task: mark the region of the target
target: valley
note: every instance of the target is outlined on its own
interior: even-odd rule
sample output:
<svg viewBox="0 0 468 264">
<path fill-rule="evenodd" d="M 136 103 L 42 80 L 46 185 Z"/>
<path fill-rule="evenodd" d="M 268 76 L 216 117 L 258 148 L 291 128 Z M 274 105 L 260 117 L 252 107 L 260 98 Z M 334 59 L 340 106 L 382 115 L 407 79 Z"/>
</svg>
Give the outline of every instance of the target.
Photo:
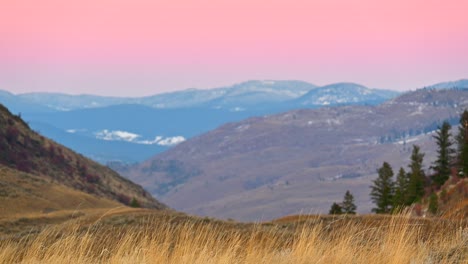
<svg viewBox="0 0 468 264">
<path fill-rule="evenodd" d="M 442 83 L 407 93 L 379 104 L 383 98 L 391 98 L 395 93 L 370 89 L 353 83 L 339 83 L 321 87 L 298 81 L 250 81 L 224 88 L 209 90 L 190 90 L 137 99 L 49 94 L 37 94 L 10 96 L 10 103 L 15 100 L 35 106 L 49 107 L 48 111 L 27 112 L 27 107 L 22 115 L 32 128 L 83 154 L 108 166 L 141 185 L 153 195 L 174 209 L 197 215 L 249 221 L 266 220 L 297 213 L 325 213 L 333 200 L 338 202 L 347 188 L 355 195 L 359 213 L 370 213 L 369 185 L 382 161 L 389 161 L 395 168 L 407 166 L 412 144 L 419 144 L 426 153 L 424 165 L 428 172 L 435 155 L 433 133 L 444 119 L 456 126 L 461 112 L 466 105 L 466 79 L 454 82 Z M 65 102 L 73 108 L 59 111 Z M 168 102 L 163 107 L 158 100 Z M 233 111 L 235 105 L 243 109 Z"/>
<path fill-rule="evenodd" d="M 109 163 L 111 167 L 132 180 L 127 180 L 109 168 L 101 165 L 31 130 L 28 123 L 2 106 L 0 112 L 0 263 L 40 261 L 50 263 L 71 259 L 76 263 L 130 261 L 135 262 L 192 263 L 236 263 L 239 259 L 244 263 L 307 263 L 312 260 L 343 263 L 350 259 L 360 263 L 370 261 L 391 263 L 407 261 L 461 263 L 468 258 L 466 247 L 467 214 L 466 191 L 468 181 L 453 177 L 439 190 L 441 215 L 427 218 L 416 217 L 428 206 L 427 201 L 392 215 L 370 215 L 369 186 L 382 160 L 405 166 L 413 144 L 418 144 L 426 152 L 425 165 L 435 159 L 434 131 L 442 120 L 448 120 L 456 127 L 461 110 L 468 106 L 468 95 L 465 89 L 446 90 L 422 89 L 407 93 L 377 106 L 340 106 L 295 110 L 228 123 L 212 131 L 189 139 L 141 164 L 131 165 L 120 162 Z M 350 190 L 355 194 L 359 215 L 324 215 L 325 210 L 342 196 L 343 190 Z M 116 134 L 135 140 L 135 135 L 122 132 Z"/>
</svg>

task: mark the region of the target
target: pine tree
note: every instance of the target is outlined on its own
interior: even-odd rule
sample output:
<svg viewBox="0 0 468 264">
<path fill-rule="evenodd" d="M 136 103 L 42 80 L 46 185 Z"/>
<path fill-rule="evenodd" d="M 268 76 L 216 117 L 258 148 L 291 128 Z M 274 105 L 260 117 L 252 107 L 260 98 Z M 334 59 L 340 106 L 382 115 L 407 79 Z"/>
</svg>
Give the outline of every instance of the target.
<svg viewBox="0 0 468 264">
<path fill-rule="evenodd" d="M 407 197 L 406 204 L 409 205 L 414 203 L 420 200 L 424 195 L 425 179 L 425 175 L 423 169 L 423 163 L 424 153 L 420 153 L 420 147 L 416 145 L 413 145 L 413 150 L 411 156 L 411 162 L 409 165 L 410 171 L 409 173 L 410 175 L 407 192 Z"/>
<path fill-rule="evenodd" d="M 392 180 L 393 175 L 393 171 L 390 165 L 386 162 L 384 162 L 381 168 L 378 169 L 378 178 L 373 181 L 374 186 L 371 186 L 371 194 L 370 192 L 371 200 L 375 203 L 376 207 L 371 210 L 376 213 L 390 213 L 393 205 L 393 200 L 394 184 Z"/>
<path fill-rule="evenodd" d="M 356 214 L 356 211 L 357 207 L 354 203 L 354 198 L 352 194 L 351 194 L 349 190 L 347 190 L 345 194 L 344 199 L 341 205 L 343 213 L 348 214 Z"/>
<path fill-rule="evenodd" d="M 334 202 L 331 207 L 329 213 L 330 214 L 334 215 L 338 215 L 343 213 L 342 208 L 340 205 Z"/>
<path fill-rule="evenodd" d="M 468 129 L 468 111 L 465 109 L 461 116 L 460 121 L 459 132 L 456 138 L 458 147 L 457 149 L 458 151 L 457 155 L 459 168 L 461 173 L 462 178 L 463 177 L 467 177 L 468 175 L 468 135 L 467 137 Z"/>
<path fill-rule="evenodd" d="M 451 147 L 453 144 L 451 140 L 451 135 L 450 131 L 451 127 L 449 123 L 446 120 L 442 125 L 442 126 L 438 128 L 437 135 L 433 136 L 436 140 L 438 148 L 437 153 L 437 159 L 434 163 L 433 169 L 435 170 L 435 174 L 433 178 L 435 186 L 439 187 L 443 185 L 450 176 L 450 163 L 452 159 L 452 155 L 454 151 Z"/>
<path fill-rule="evenodd" d="M 393 204 L 393 209 L 400 209 L 409 204 L 406 204 L 407 198 L 406 198 L 409 180 L 409 176 L 403 168 L 401 167 L 398 173 L 395 183 L 394 191 Z"/>
<path fill-rule="evenodd" d="M 132 198 L 132 199 L 129 205 L 130 205 L 130 207 L 138 208 L 141 207 L 141 206 L 137 199 L 136 198 Z"/>
</svg>

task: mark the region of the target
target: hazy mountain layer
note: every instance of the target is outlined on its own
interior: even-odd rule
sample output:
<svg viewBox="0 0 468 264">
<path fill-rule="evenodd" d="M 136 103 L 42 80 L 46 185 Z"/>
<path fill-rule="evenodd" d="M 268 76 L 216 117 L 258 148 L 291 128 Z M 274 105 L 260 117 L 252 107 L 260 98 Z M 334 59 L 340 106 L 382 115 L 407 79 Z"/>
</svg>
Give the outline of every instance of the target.
<svg viewBox="0 0 468 264">
<path fill-rule="evenodd" d="M 333 105 L 366 104 L 377 104 L 395 96 L 397 92 L 372 89 L 353 83 L 341 83 L 320 87 L 302 81 L 249 81 L 227 87 L 205 90 L 192 89 L 138 98 L 123 98 L 88 95 L 71 95 L 51 93 L 35 93 L 15 95 L 7 92 L 0 93 L 0 102 L 4 103 L 16 113 L 21 112 L 24 119 L 28 121 L 33 129 L 101 163 L 116 161 L 130 163 L 142 161 L 187 139 L 216 128 L 224 123 L 239 121 L 249 117 L 268 115 L 301 108 L 315 108 Z"/>
</svg>

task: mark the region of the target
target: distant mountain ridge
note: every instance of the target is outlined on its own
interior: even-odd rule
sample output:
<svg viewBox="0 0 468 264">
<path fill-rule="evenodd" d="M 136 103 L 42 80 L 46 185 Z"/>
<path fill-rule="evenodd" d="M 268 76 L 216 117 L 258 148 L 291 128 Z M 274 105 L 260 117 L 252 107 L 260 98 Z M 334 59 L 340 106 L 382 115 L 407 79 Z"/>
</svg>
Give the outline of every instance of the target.
<svg viewBox="0 0 468 264">
<path fill-rule="evenodd" d="M 464 88 L 468 88 L 468 79 L 459 79 L 461 80 L 445 82 L 438 83 L 434 85 L 429 86 L 426 88 L 441 89 L 447 89 Z"/>
<path fill-rule="evenodd" d="M 269 80 L 257 81 L 241 82 L 231 86 L 204 90 L 192 89 L 137 98 L 125 98 L 84 95 L 72 95 L 52 93 L 34 93 L 14 95 L 8 92 L 0 93 L 0 102 L 4 102 L 14 113 L 21 113 L 24 119 L 29 122 L 32 128 L 79 152 L 104 164 L 108 162 L 120 161 L 126 163 L 140 162 L 185 140 L 213 129 L 228 122 L 235 122 L 249 117 L 269 115 L 300 108 L 317 108 L 326 106 L 356 104 L 371 105 L 380 103 L 396 96 L 397 92 L 371 89 L 355 84 L 343 83 L 321 87 L 302 81 L 279 81 Z"/>
<path fill-rule="evenodd" d="M 345 83 L 328 85 L 321 87 L 302 81 L 283 81 L 266 80 L 262 81 L 249 81 L 225 87 L 210 89 L 190 89 L 137 98 L 113 97 L 89 95 L 72 95 L 56 93 L 28 93 L 16 95 L 10 94 L 10 96 L 16 97 L 18 100 L 35 104 L 40 105 L 50 110 L 61 111 L 67 111 L 80 109 L 104 107 L 121 104 L 137 104 L 157 108 L 211 107 L 228 109 L 252 107 L 259 104 L 278 103 L 282 103 L 296 99 L 315 89 L 322 88 L 327 88 L 329 92 L 336 93 L 341 91 L 331 91 L 336 87 L 342 90 L 352 86 Z M 397 96 L 398 92 L 392 91 L 385 91 L 382 93 L 377 89 L 370 89 L 366 92 L 380 94 L 376 97 L 381 101 Z M 366 99 L 361 98 L 355 99 L 355 94 L 351 94 L 352 99 L 345 100 L 341 99 L 342 104 L 350 101 L 356 103 Z M 367 89 L 363 85 L 358 85 L 364 89 Z M 331 101 L 330 104 L 339 103 Z M 318 99 L 318 105 L 321 105 Z M 13 105 L 7 105 L 9 108 Z"/>
<path fill-rule="evenodd" d="M 119 97 L 88 95 L 73 95 L 58 93 L 49 93 L 45 92 L 27 93 L 15 95 L 9 92 L 0 90 L 0 102 L 2 102 L 14 112 L 16 110 L 24 112 L 53 111 L 66 111 L 91 108 L 96 108 L 124 104 L 135 104 L 164 109 L 200 107 L 212 107 L 228 109 L 245 108 L 272 103 L 285 103 L 289 105 L 298 103 L 297 107 L 304 106 L 317 106 L 356 103 L 363 103 L 376 104 L 397 96 L 400 92 L 378 89 L 371 89 L 359 84 L 343 82 L 320 86 L 301 81 L 252 80 L 230 86 L 208 89 L 189 89 L 152 95 L 143 97 Z M 462 79 L 455 81 L 443 82 L 425 87 L 427 88 L 441 89 L 468 88 L 468 79 Z M 33 107 L 25 107 L 25 103 Z"/>
<path fill-rule="evenodd" d="M 377 104 L 396 96 L 396 92 L 387 90 L 371 89 L 361 85 L 353 83 L 337 83 L 335 84 L 327 85 L 312 90 L 297 99 L 300 105 L 306 106 L 309 105 L 331 105 L 358 104 L 364 102 L 368 104 Z"/>
</svg>

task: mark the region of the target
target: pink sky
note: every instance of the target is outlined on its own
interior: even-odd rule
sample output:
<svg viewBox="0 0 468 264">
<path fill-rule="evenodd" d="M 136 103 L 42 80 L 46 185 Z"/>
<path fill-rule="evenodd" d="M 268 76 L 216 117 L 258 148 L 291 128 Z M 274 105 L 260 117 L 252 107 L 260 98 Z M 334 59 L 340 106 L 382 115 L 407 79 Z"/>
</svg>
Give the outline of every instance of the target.
<svg viewBox="0 0 468 264">
<path fill-rule="evenodd" d="M 137 96 L 195 87 L 209 88 L 227 85 L 253 79 L 298 79 L 320 85 L 342 81 L 358 82 L 367 86 L 398 90 L 414 89 L 437 82 L 468 78 L 468 1 L 464 0 L 360 0 L 310 0 L 306 1 L 244 0 L 189 1 L 167 0 L 40 0 L 0 0 L 0 89 L 17 93 L 35 91 Z"/>
</svg>

